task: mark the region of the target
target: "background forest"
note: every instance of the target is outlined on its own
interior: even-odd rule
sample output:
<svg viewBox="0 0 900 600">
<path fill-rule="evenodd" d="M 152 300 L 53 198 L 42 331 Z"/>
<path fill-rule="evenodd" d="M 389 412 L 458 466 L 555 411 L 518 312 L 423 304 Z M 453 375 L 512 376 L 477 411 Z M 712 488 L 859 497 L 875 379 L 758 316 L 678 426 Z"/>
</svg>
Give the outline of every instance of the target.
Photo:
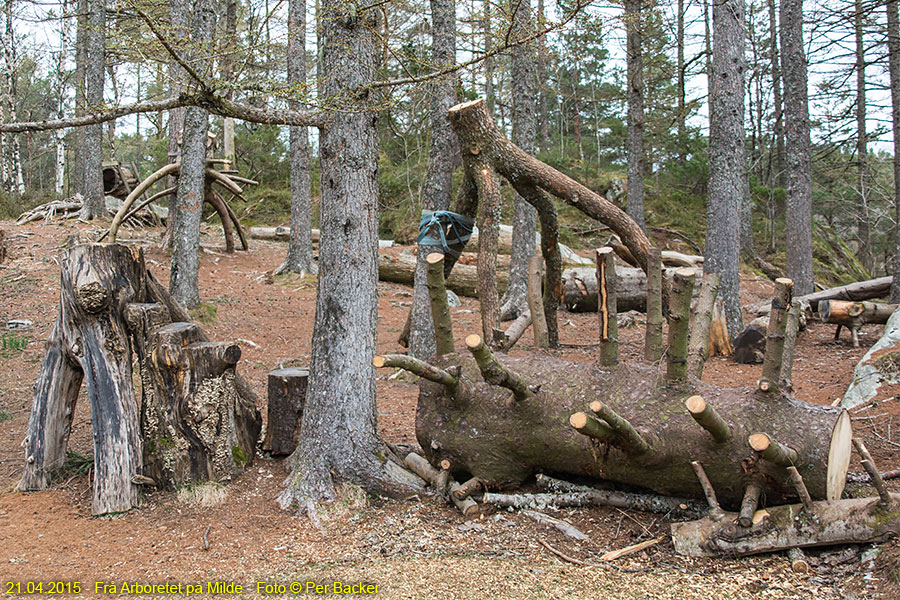
<svg viewBox="0 0 900 600">
<path fill-rule="evenodd" d="M 814 257 L 816 282 L 828 285 L 888 273 L 895 246 L 888 55 L 884 3 L 825 0 L 804 6 L 812 149 Z M 572 5 L 541 2 L 535 8 L 539 27 L 551 30 L 534 47 L 539 82 L 537 156 L 625 207 L 627 118 L 625 19 L 618 5 L 596 2 L 574 12 Z M 643 103 L 643 181 L 647 225 L 680 231 L 703 251 L 708 176 L 708 90 L 706 74 L 710 67 L 711 7 L 707 0 L 638 5 Z M 3 7 L 3 121 L 34 121 L 69 116 L 82 107 L 78 55 L 87 36 L 76 33 L 87 15 L 87 1 L 53 3 L 7 0 Z M 743 203 L 751 208 L 755 252 L 784 268 L 785 180 L 781 75 L 779 66 L 778 5 L 754 0 L 745 8 L 745 126 L 749 189 Z M 415 238 L 429 160 L 429 85 L 383 87 L 378 101 L 380 236 L 408 243 Z M 211 70 L 231 73 L 227 81 L 234 99 L 262 108 L 286 106 L 286 1 L 221 1 Z M 456 7 L 457 62 L 472 64 L 459 72 L 457 96 L 460 101 L 483 96 L 502 129 L 512 129 L 511 51 L 504 48 L 516 3 L 463 0 Z M 2 135 L 0 217 L 14 217 L 28 207 L 77 192 L 77 129 Z M 159 97 L 170 85 L 167 57 L 142 18 L 167 13 L 166 6 L 128 0 L 107 3 L 104 103 L 109 106 Z M 237 208 L 245 221 L 286 222 L 290 213 L 288 127 L 236 121 L 234 151 L 238 171 L 262 184 L 246 192 L 248 203 Z M 384 3 L 379 79 L 416 78 L 430 69 L 431 29 L 429 5 L 414 1 Z M 104 124 L 103 159 L 135 163 L 143 177 L 165 164 L 169 150 L 168 111 L 130 116 Z M 572 209 L 563 208 L 563 241 L 577 246 L 606 239 L 603 233 Z M 317 34 L 314 5 L 307 6 L 307 101 L 315 103 Z M 312 137 L 313 221 L 317 225 L 317 143 Z M 513 191 L 503 186 L 505 223 L 511 220 Z M 222 138 L 222 118 L 211 119 L 211 131 Z"/>
</svg>

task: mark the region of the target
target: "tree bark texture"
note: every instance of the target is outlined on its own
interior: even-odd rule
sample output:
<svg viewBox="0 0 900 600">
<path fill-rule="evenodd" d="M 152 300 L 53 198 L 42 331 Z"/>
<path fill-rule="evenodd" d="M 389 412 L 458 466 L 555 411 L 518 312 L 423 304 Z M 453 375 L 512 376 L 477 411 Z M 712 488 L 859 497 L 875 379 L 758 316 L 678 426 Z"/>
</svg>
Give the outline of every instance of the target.
<svg viewBox="0 0 900 600">
<path fill-rule="evenodd" d="M 536 155 L 537 147 L 538 86 L 539 57 L 536 41 L 516 44 L 512 49 L 510 69 L 512 113 L 512 142 L 529 154 Z M 516 192 L 514 202 L 513 233 L 508 287 L 501 302 L 500 315 L 501 320 L 513 319 L 528 309 L 527 296 L 528 264 L 530 257 L 535 254 L 536 242 L 537 213 L 534 207 Z M 510 5 L 511 16 L 510 37 L 514 40 L 520 40 L 534 34 L 535 28 L 530 0 L 511 0 Z"/>
<path fill-rule="evenodd" d="M 498 354 L 494 359 L 531 389 L 540 384 L 538 392 L 515 399 L 512 390 L 487 384 L 472 357 L 450 354 L 439 359 L 436 366 L 460 365 L 461 371 L 456 388 L 421 380 L 416 420 L 416 437 L 433 465 L 449 459 L 454 474 L 464 480 L 469 474 L 496 486 L 516 486 L 538 472 L 551 472 L 605 479 L 642 486 L 662 494 L 703 498 L 703 492 L 690 463 L 693 459 L 702 463 L 723 505 L 737 506 L 749 481 L 762 474 L 768 502 L 796 495 L 785 468 L 755 456 L 748 444 L 748 437 L 755 431 L 767 431 L 798 452 L 797 466 L 814 498 L 839 498 L 847 468 L 840 460 L 829 463 L 832 447 L 843 447 L 849 456 L 849 417 L 841 410 L 808 404 L 781 394 L 762 394 L 752 389 L 721 389 L 690 379 L 692 389 L 710 400 L 732 431 L 727 441 L 719 443 L 693 419 L 683 403 L 688 392 L 658 387 L 657 367 L 621 364 L 610 370 L 559 360 L 542 352 L 516 358 Z M 601 400 L 631 426 L 650 448 L 641 454 L 615 436 L 595 441 L 566 424 L 575 411 L 587 411 L 590 400 Z M 609 435 L 611 427 L 589 417 Z"/>
<path fill-rule="evenodd" d="M 197 306 L 200 302 L 198 273 L 199 267 L 199 247 L 200 225 L 205 181 L 208 123 L 208 110 L 198 106 L 192 106 L 185 110 L 181 166 L 175 206 L 171 270 L 170 277 L 170 292 L 177 301 L 189 308 Z M 202 74 L 207 68 L 208 59 L 203 54 L 212 41 L 215 29 L 216 17 L 213 0 L 197 0 L 194 7 L 192 30 L 192 40 L 195 50 L 189 54 L 194 60 L 194 69 Z"/>
<path fill-rule="evenodd" d="M 784 0 L 781 4 L 780 35 L 781 41 L 784 96 L 786 183 L 787 190 L 786 207 L 786 237 L 788 246 L 786 275 L 793 281 L 795 290 L 798 296 L 814 292 L 813 274 L 811 205 L 812 199 L 810 121 L 809 122 L 807 63 L 804 53 L 803 40 L 803 0 Z"/>
<path fill-rule="evenodd" d="M 854 7 L 854 26 L 856 63 L 855 67 L 856 75 L 856 122 L 857 126 L 856 137 L 858 203 L 856 208 L 857 212 L 857 223 L 858 253 L 860 260 L 867 271 L 871 271 L 873 264 L 870 229 L 868 201 L 869 197 L 868 182 L 868 157 L 866 115 L 866 61 L 864 41 L 864 20 L 865 16 L 862 0 L 855 0 Z"/>
<path fill-rule="evenodd" d="M 288 251 L 284 262 L 278 271 L 304 274 L 317 272 L 317 264 L 313 261 L 311 232 L 312 224 L 312 217 L 309 140 L 307 127 L 292 126 L 289 132 L 290 154 L 291 224 Z M 290 0 L 288 16 L 288 35 L 287 54 L 288 84 L 294 86 L 294 95 L 306 94 L 306 0 Z M 301 109 L 301 103 L 293 98 L 290 103 L 290 109 L 297 110 Z"/>
<path fill-rule="evenodd" d="M 119 245 L 80 245 L 66 252 L 61 262 L 60 307 L 56 323 L 50 335 L 35 392 L 34 402 L 24 445 L 26 452 L 25 470 L 18 488 L 24 490 L 45 489 L 49 485 L 53 472 L 64 464 L 69 433 L 81 382 L 85 381 L 91 405 L 95 464 L 93 483 L 92 513 L 99 514 L 129 510 L 139 502 L 139 489 L 131 480 L 142 468 L 138 407 L 132 385 L 131 342 L 124 316 L 125 305 L 145 299 L 146 287 L 142 252 Z"/>
<path fill-rule="evenodd" d="M 626 205 L 628 214 L 643 230 L 645 226 L 644 205 L 644 94 L 642 48 L 642 35 L 643 4 L 642 0 L 624 0 L 624 18 L 626 30 L 627 64 L 627 131 L 626 135 L 627 169 L 627 198 Z"/>
<path fill-rule="evenodd" d="M 253 459 L 261 427 L 261 417 L 251 398 L 242 394 L 236 380 L 235 367 L 242 352 L 236 344 L 225 342 L 208 342 L 199 327 L 193 323 L 179 322 L 157 328 L 137 326 L 148 308 L 164 307 L 160 304 L 128 306 L 129 323 L 136 338 L 139 328 L 148 334 L 148 338 L 136 344 L 145 348 L 141 361 L 143 392 L 141 407 L 141 426 L 144 461 L 143 474 L 152 478 L 159 487 L 172 488 L 196 481 L 227 481 L 243 472 Z"/>
<path fill-rule="evenodd" d="M 183 55 L 189 42 L 191 21 L 190 14 L 190 0 L 169 0 L 170 39 L 174 47 L 180 49 Z M 183 143 L 183 138 L 185 111 L 185 107 L 179 107 L 168 110 L 168 163 L 180 162 Z M 187 84 L 187 74 L 181 65 L 174 59 L 168 64 L 169 88 L 169 93 L 174 96 L 180 94 L 185 91 Z M 174 230 L 178 208 L 177 196 L 171 196 L 169 204 L 169 214 L 166 231 L 162 243 L 162 247 L 171 248 L 174 242 Z M 178 175 L 170 175 L 166 188 L 178 185 Z"/>
<path fill-rule="evenodd" d="M 783 117 L 782 82 L 778 41 L 775 0 L 767 0 L 767 8 L 769 20 L 771 76 L 773 93 L 773 119 L 774 154 L 772 168 L 773 173 L 769 185 L 773 187 L 784 187 L 784 179 L 785 175 L 784 158 L 785 153 L 784 144 Z"/>
<path fill-rule="evenodd" d="M 378 493 L 396 493 L 398 489 L 412 489 L 396 482 L 404 471 L 389 460 L 378 460 L 384 449 L 377 435 L 373 364 L 377 318 L 377 158 L 376 117 L 371 105 L 371 95 L 346 94 L 367 84 L 374 77 L 378 8 L 360 13 L 338 0 L 322 0 L 320 20 L 324 40 L 321 57 L 322 71 L 329 74 L 322 83 L 322 102 L 341 105 L 320 133 L 320 155 L 322 184 L 321 241 L 319 253 L 319 273 L 308 392 L 302 420 L 299 445 L 289 459 L 294 465 L 287 488 L 278 498 L 283 507 L 334 497 L 334 484 L 346 480 Z"/>
<path fill-rule="evenodd" d="M 94 111 L 102 105 L 105 73 L 105 47 L 106 9 L 104 0 L 88 0 L 88 28 L 86 34 L 86 103 Z M 84 153 L 83 164 L 84 194 L 82 218 L 91 219 L 105 216 L 106 210 L 103 191 L 102 172 L 102 154 L 103 129 L 101 124 L 87 126 L 84 133 Z"/>
<path fill-rule="evenodd" d="M 458 144 L 449 122 L 448 111 L 457 101 L 456 87 L 459 80 L 454 74 L 437 80 L 431 84 L 431 98 L 430 111 L 431 131 L 428 169 L 424 189 L 423 202 L 425 210 L 430 212 L 449 210 L 452 198 L 452 176 L 454 168 L 458 162 Z M 419 244 L 414 285 L 413 306 L 410 318 L 409 351 L 412 356 L 422 359 L 430 357 L 435 352 L 435 345 L 429 296 L 426 280 L 427 267 L 424 260 L 432 251 L 444 252 L 442 247 Z M 432 23 L 432 48 L 431 59 L 435 68 L 446 68 L 456 63 L 456 29 L 455 0 L 430 0 Z M 436 225 L 432 225 L 427 233 L 431 239 L 440 239 Z"/>
<path fill-rule="evenodd" d="M 710 101 L 709 184 L 707 207 L 707 231 L 704 270 L 720 274 L 719 294 L 723 300 L 729 332 L 732 337 L 738 335 L 743 328 L 739 295 L 740 231 L 740 207 L 744 200 L 746 168 L 744 124 L 744 80 L 745 64 L 744 3 L 738 0 L 729 0 L 713 4 L 713 52 Z"/>
<path fill-rule="evenodd" d="M 272 371 L 268 376 L 268 405 L 266 434 L 262 448 L 274 455 L 289 455 L 295 450 L 299 440 L 299 428 L 306 396 L 309 370 L 297 368 L 285 368 Z"/>
<path fill-rule="evenodd" d="M 893 169 L 895 216 L 895 222 L 900 223 L 900 17 L 897 0 L 886 0 L 888 40 L 889 68 L 890 79 L 892 127 L 894 156 L 893 157 Z M 892 282 L 890 292 L 890 302 L 900 302 L 900 226 L 895 231 L 894 245 L 895 249 L 892 264 Z"/>
<path fill-rule="evenodd" d="M 75 62 L 73 87 L 74 91 L 74 113 L 76 117 L 84 116 L 87 106 L 85 82 L 85 74 L 87 59 L 87 0 L 75 0 L 76 20 Z M 73 166 L 70 172 L 72 189 L 74 193 L 84 195 L 84 170 L 85 128 L 75 128 L 72 133 L 74 142 L 73 149 Z"/>
<path fill-rule="evenodd" d="M 151 475 L 156 483 L 165 487 L 184 482 L 185 478 L 172 478 L 172 457 L 188 448 L 184 434 L 177 434 L 185 427 L 211 426 L 221 438 L 220 455 L 243 456 L 245 465 L 252 457 L 260 424 L 253 393 L 232 369 L 240 350 L 232 344 L 208 344 L 202 330 L 184 322 L 178 326 L 191 332 L 190 347 L 180 342 L 160 346 L 151 344 L 152 333 L 174 319 L 188 318 L 184 311 L 146 269 L 141 251 L 117 244 L 76 246 L 64 254 L 61 266 L 60 311 L 50 336 L 37 383 L 25 443 L 26 465 L 19 489 L 46 489 L 55 471 L 64 465 L 69 432 L 81 382 L 86 381 L 94 433 L 95 476 L 92 512 L 98 514 L 128 510 L 140 501 L 135 478 Z M 182 365 L 176 377 L 164 381 L 152 376 L 158 360 Z M 132 343 L 141 368 L 142 402 L 135 401 L 132 379 Z M 228 429 L 227 411 L 240 416 L 241 427 Z M 157 423 L 168 423 L 167 433 L 150 425 L 151 413 Z M 245 432 L 236 444 L 225 433 L 235 430 Z M 226 361 L 210 359 L 218 354 L 231 357 Z M 192 458 L 180 460 L 190 470 Z M 225 473 L 217 471 L 206 476 L 225 477 Z M 194 401 L 204 399 L 203 407 Z"/>
</svg>

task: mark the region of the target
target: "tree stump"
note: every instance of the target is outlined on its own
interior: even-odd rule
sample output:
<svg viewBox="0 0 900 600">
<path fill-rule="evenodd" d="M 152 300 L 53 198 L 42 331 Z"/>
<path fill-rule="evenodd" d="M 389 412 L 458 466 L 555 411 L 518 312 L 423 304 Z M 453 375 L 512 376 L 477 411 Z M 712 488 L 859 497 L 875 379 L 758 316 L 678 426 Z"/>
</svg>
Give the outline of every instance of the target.
<svg viewBox="0 0 900 600">
<path fill-rule="evenodd" d="M 168 325 L 172 318 L 186 318 L 186 313 L 146 269 L 141 250 L 117 244 L 91 244 L 72 247 L 62 256 L 59 313 L 49 338 L 34 395 L 34 401 L 25 440 L 26 464 L 18 490 L 47 489 L 56 470 L 63 466 L 75 405 L 82 381 L 86 382 L 91 408 L 94 445 L 93 514 L 127 511 L 139 503 L 141 485 L 148 476 L 158 485 L 168 487 L 190 480 L 213 478 L 226 479 L 240 471 L 252 457 L 261 422 L 252 391 L 233 370 L 241 351 L 235 344 L 207 343 L 205 334 L 195 325 L 187 323 Z M 132 379 L 132 348 L 141 367 L 142 401 L 136 402 Z"/>
<path fill-rule="evenodd" d="M 284 368 L 271 371 L 268 376 L 268 399 L 266 435 L 263 444 L 263 449 L 275 455 L 290 455 L 296 447 L 299 439 L 299 427 L 306 395 L 309 373 L 308 369 L 294 368 Z"/>
</svg>

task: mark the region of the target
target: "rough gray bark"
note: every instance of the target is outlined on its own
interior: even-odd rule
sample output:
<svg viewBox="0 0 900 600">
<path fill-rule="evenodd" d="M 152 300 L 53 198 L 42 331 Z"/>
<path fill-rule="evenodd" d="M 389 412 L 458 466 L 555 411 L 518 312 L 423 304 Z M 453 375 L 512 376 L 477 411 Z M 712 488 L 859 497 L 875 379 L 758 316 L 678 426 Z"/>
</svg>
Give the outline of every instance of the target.
<svg viewBox="0 0 900 600">
<path fill-rule="evenodd" d="M 865 72 L 866 62 L 864 42 L 863 17 L 864 8 L 861 0 L 855 0 L 854 24 L 855 36 L 856 66 L 856 117 L 857 125 L 856 140 L 857 162 L 857 185 L 859 198 L 857 206 L 857 225 L 858 253 L 860 260 L 867 271 L 872 270 L 873 262 L 869 221 L 868 195 L 868 177 L 866 111 L 866 87 Z"/>
<path fill-rule="evenodd" d="M 199 264 L 199 241 L 202 206 L 205 193 L 206 149 L 208 126 L 208 111 L 198 106 L 193 106 L 186 109 L 184 117 L 184 131 L 179 184 L 175 202 L 177 209 L 174 217 L 173 246 L 169 289 L 174 298 L 188 308 L 196 307 L 200 301 L 198 276 Z M 191 53 L 195 70 L 202 73 L 206 68 L 208 60 L 203 55 L 207 45 L 212 41 L 215 29 L 216 17 L 213 0 L 196 0 L 193 9 L 192 40 L 194 49 Z"/>
<path fill-rule="evenodd" d="M 307 127 L 294 126 L 290 128 L 290 142 L 291 232 L 287 255 L 284 262 L 275 272 L 317 273 L 317 266 L 313 260 L 311 231 L 312 221 L 310 170 L 310 151 Z M 291 0 L 289 4 L 287 58 L 287 75 L 288 85 L 293 85 L 297 89 L 305 89 L 306 71 L 305 20 L 306 0 Z M 299 110 L 301 106 L 299 101 L 293 99 L 289 104 L 292 109 Z"/>
<path fill-rule="evenodd" d="M 888 32 L 889 64 L 892 113 L 893 139 L 894 155 L 893 160 L 895 219 L 895 223 L 900 223 L 900 15 L 898 15 L 898 0 L 888 0 L 886 4 Z M 891 287 L 890 302 L 900 302 L 900 226 L 895 229 L 895 252 L 892 268 L 893 281 Z"/>
<path fill-rule="evenodd" d="M 169 35 L 175 48 L 183 47 L 189 35 L 190 23 L 189 0 L 169 0 L 169 14 L 170 28 Z M 168 160 L 171 164 L 180 160 L 182 135 L 184 125 L 185 107 L 178 107 L 168 110 Z M 182 67 L 173 59 L 168 65 L 169 85 L 170 95 L 177 95 L 183 92 L 185 88 L 187 75 Z M 167 221 L 167 228 L 162 243 L 163 247 L 171 247 L 173 243 L 173 235 L 178 209 L 177 196 L 172 196 L 169 202 L 169 217 Z M 168 178 L 166 187 L 178 186 L 178 176 L 174 174 Z"/>
<path fill-rule="evenodd" d="M 536 154 L 538 103 L 537 79 L 539 68 L 539 56 L 536 43 L 532 41 L 516 45 L 512 50 L 511 63 L 512 141 L 530 155 Z M 527 295 L 528 264 L 536 249 L 537 210 L 516 192 L 513 222 L 513 235 L 509 279 L 506 292 L 501 302 L 500 316 L 502 320 L 514 319 L 528 309 Z M 516 40 L 532 35 L 535 29 L 530 0 L 510 0 L 510 10 L 512 14 L 511 39 Z"/>
<path fill-rule="evenodd" d="M 105 74 L 105 41 L 106 9 L 104 0 L 88 0 L 88 28 L 86 34 L 86 65 L 85 69 L 86 87 L 86 102 L 89 107 L 96 110 L 103 102 L 103 90 Z M 83 155 L 84 202 L 81 217 L 85 219 L 91 219 L 105 215 L 105 209 L 102 176 L 102 154 L 103 128 L 101 123 L 85 127 Z"/>
<path fill-rule="evenodd" d="M 626 42 L 627 50 L 627 137 L 626 145 L 627 157 L 627 213 L 641 228 L 645 230 L 644 203 L 644 117 L 643 98 L 644 94 L 642 50 L 642 0 L 624 0 L 624 17 L 627 30 Z"/>
<path fill-rule="evenodd" d="M 774 141 L 773 174 L 769 185 L 773 187 L 784 187 L 784 153 L 783 108 L 781 70 L 778 43 L 776 15 L 775 0 L 768 0 L 767 5 L 769 20 L 771 76 L 773 92 L 773 114 L 774 118 L 773 131 Z"/>
<path fill-rule="evenodd" d="M 230 82 L 233 75 L 235 62 L 237 38 L 237 0 L 226 0 L 225 28 L 222 55 L 220 61 L 223 80 Z M 223 157 L 228 160 L 234 165 L 235 157 L 235 140 L 234 119 L 226 116 L 223 120 Z M 225 95 L 228 100 L 234 100 L 234 88 L 229 88 Z M 305 37 L 303 37 L 304 51 L 302 55 L 304 69 L 303 76 L 305 80 Z M 305 1 L 301 17 L 301 23 L 305 24 Z M 290 3 L 289 7 L 288 26 L 290 31 L 291 23 Z M 288 45 L 292 44 L 292 37 L 289 31 Z M 290 72 L 287 78 L 290 82 Z M 290 63 L 287 68 L 290 70 Z"/>
<path fill-rule="evenodd" d="M 379 9 L 361 11 L 341 0 L 323 0 L 319 8 L 323 40 L 321 70 L 332 75 L 322 81 L 322 102 L 340 102 L 341 110 L 335 111 L 328 125 L 320 130 L 320 157 L 323 183 L 318 287 L 308 392 L 301 425 L 300 443 L 289 459 L 294 466 L 287 487 L 278 499 L 285 508 L 296 503 L 303 507 L 321 499 L 333 499 L 335 483 L 349 481 L 375 493 L 394 493 L 411 485 L 398 485 L 398 478 L 410 475 L 384 456 L 385 449 L 377 436 L 373 364 L 377 318 L 377 159 L 376 121 L 371 94 L 352 93 L 372 80 L 377 55 L 375 38 Z"/>
<path fill-rule="evenodd" d="M 424 187 L 423 202 L 425 211 L 449 210 L 452 196 L 452 175 L 454 167 L 458 160 L 458 144 L 449 122 L 448 111 L 457 101 L 456 92 L 457 76 L 450 76 L 436 80 L 431 85 L 431 101 L 430 105 L 431 139 L 428 170 Z M 414 294 L 410 326 L 409 347 L 410 355 L 425 360 L 435 352 L 435 344 L 429 295 L 426 283 L 427 266 L 424 259 L 432 252 L 444 252 L 441 246 L 419 244 L 414 279 Z M 431 58 L 434 68 L 444 68 L 455 63 L 456 37 L 455 0 L 431 0 L 432 32 L 432 51 Z M 427 233 L 433 239 L 440 239 L 436 226 L 432 226 Z"/>
<path fill-rule="evenodd" d="M 811 198 L 812 194 L 810 125 L 808 108 L 807 67 L 803 44 L 803 0 L 783 0 L 781 4 L 780 33 L 784 90 L 785 148 L 787 198 L 786 202 L 786 237 L 790 245 L 786 263 L 786 276 L 794 281 L 795 291 L 798 295 L 814 292 L 812 252 Z"/>
<path fill-rule="evenodd" d="M 721 277 L 719 293 L 723 300 L 729 333 L 732 338 L 739 334 L 743 328 L 739 296 L 739 249 L 740 205 L 745 189 L 744 101 L 744 49 L 745 41 L 743 28 L 744 6 L 740 0 L 729 0 L 713 5 L 713 33 L 714 37 L 710 97 L 709 184 L 707 207 L 707 230 L 704 271 L 718 273 Z"/>
</svg>

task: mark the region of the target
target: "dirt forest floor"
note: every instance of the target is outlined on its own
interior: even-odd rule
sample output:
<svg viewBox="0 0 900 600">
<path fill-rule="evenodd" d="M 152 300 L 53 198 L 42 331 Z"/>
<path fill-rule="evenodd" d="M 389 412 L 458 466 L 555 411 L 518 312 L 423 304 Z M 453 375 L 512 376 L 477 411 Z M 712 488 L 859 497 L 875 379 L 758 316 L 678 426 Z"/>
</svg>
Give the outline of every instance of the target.
<svg viewBox="0 0 900 600">
<path fill-rule="evenodd" d="M 110 518 L 91 518 L 89 466 L 76 464 L 48 492 L 13 493 L 23 465 L 22 443 L 44 345 L 58 309 L 59 256 L 66 239 L 78 230 L 84 239 L 96 237 L 101 225 L 54 222 L 20 227 L 0 221 L 9 241 L 9 255 L 0 268 L 0 328 L 10 319 L 31 319 L 27 348 L 0 350 L 0 594 L 29 592 L 28 582 L 42 582 L 45 597 L 53 582 L 69 583 L 53 590 L 67 592 L 76 581 L 83 596 L 143 597 L 141 593 L 121 592 L 121 584 L 182 584 L 170 597 L 203 588 L 197 597 L 254 597 L 291 595 L 291 584 L 299 581 L 301 595 L 317 595 L 305 582 L 378 584 L 377 596 L 384 598 L 669 598 L 673 599 L 790 598 L 900 598 L 900 550 L 896 541 L 882 544 L 875 561 L 861 562 L 871 548 L 855 546 L 810 551 L 811 573 L 795 575 L 783 553 L 735 560 L 690 559 L 674 554 L 666 520 L 657 515 L 606 508 L 551 510 L 586 533 L 591 541 L 578 543 L 516 512 L 494 511 L 468 523 L 451 507 L 432 497 L 397 500 L 370 499 L 348 488 L 333 505 L 321 509 L 322 531 L 305 518 L 280 510 L 274 499 L 287 473 L 281 461 L 258 454 L 251 468 L 225 488 L 225 496 L 209 507 L 185 494 L 149 492 L 141 508 Z M 264 414 L 267 372 L 278 366 L 308 365 L 314 311 L 315 279 L 267 275 L 285 256 L 283 244 L 252 241 L 251 251 L 224 255 L 219 237 L 209 231 L 203 238 L 200 286 L 205 305 L 203 326 L 214 340 L 238 340 L 244 352 L 238 368 L 256 390 Z M 829 404 L 844 393 L 856 362 L 881 333 L 876 325 L 863 329 L 860 348 L 853 348 L 846 336 L 834 342 L 832 327 L 813 322 L 800 337 L 794 367 L 795 395 L 812 403 Z M 853 412 L 855 432 L 863 438 L 883 471 L 900 466 L 900 421 L 900 402 L 894 400 Z M 380 433 L 389 442 L 414 443 L 415 382 L 378 372 L 378 410 Z M 409 287 L 380 283 L 378 352 L 401 351 L 396 341 L 411 300 Z M 708 363 L 703 379 L 724 386 L 754 385 L 762 368 L 715 357 Z M 564 344 L 592 344 L 596 337 L 596 315 L 560 312 L 560 338 Z M 143 246 L 148 265 L 161 281 L 168 281 L 168 255 L 157 247 L 158 231 L 144 230 L 126 233 Z M 69 448 L 83 457 L 92 455 L 90 408 L 82 389 Z M 477 301 L 466 299 L 452 314 L 457 337 L 480 331 Z M 664 541 L 642 552 L 598 567 L 600 553 L 665 535 Z M 623 360 L 637 360 L 643 344 L 643 324 L 620 331 Z M 768 297 L 772 286 L 763 278 L 747 274 L 742 286 L 745 307 Z M 595 350 L 566 348 L 555 353 L 572 360 L 594 362 Z M 243 585 L 242 593 L 211 593 L 208 581 Z M 549 551 L 548 546 L 592 566 L 565 562 Z M 529 331 L 513 352 L 526 352 L 532 342 Z M 850 471 L 863 473 L 855 458 Z M 114 583 L 117 592 L 99 586 Z"/>
</svg>

